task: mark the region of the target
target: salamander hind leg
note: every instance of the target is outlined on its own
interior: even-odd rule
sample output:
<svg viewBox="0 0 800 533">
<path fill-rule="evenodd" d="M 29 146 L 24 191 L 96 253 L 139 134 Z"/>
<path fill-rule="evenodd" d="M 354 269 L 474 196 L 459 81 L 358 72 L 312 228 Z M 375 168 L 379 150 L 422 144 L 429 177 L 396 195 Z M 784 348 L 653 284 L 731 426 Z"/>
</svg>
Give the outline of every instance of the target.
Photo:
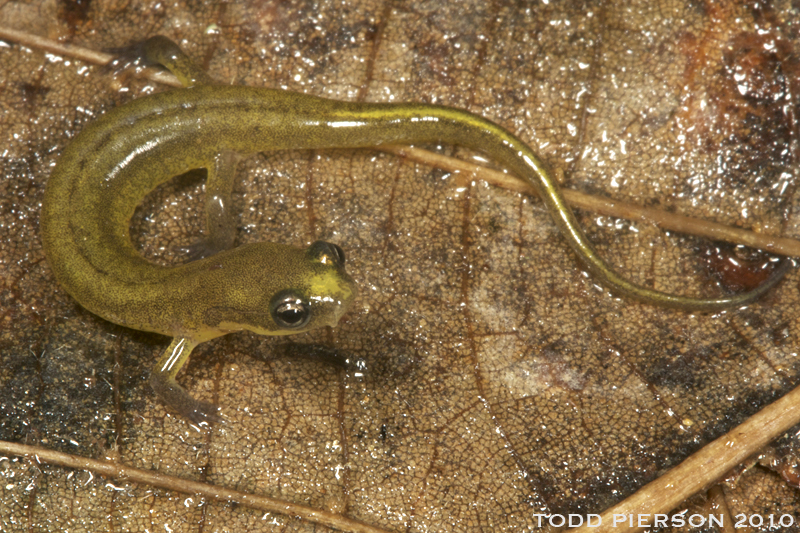
<svg viewBox="0 0 800 533">
<path fill-rule="evenodd" d="M 160 64 L 172 72 L 186 88 L 198 85 L 211 85 L 215 84 L 214 80 L 185 54 L 176 43 L 166 37 L 158 35 L 150 38 L 143 44 L 143 54 L 145 59 L 150 62 Z"/>
<path fill-rule="evenodd" d="M 212 403 L 198 400 L 192 397 L 187 390 L 178 384 L 175 378 L 177 374 L 187 361 L 190 354 L 195 345 L 190 339 L 175 337 L 153 369 L 150 378 L 150 384 L 157 396 L 166 406 L 194 424 L 200 426 L 208 426 L 209 424 L 222 422 L 218 407 Z"/>
<path fill-rule="evenodd" d="M 216 155 L 213 162 L 209 161 L 207 165 L 206 198 L 205 206 L 206 214 L 205 235 L 201 240 L 185 249 L 191 261 L 214 255 L 218 252 L 232 248 L 235 237 L 235 225 L 231 207 L 232 186 L 238 155 L 231 151 L 222 151 Z M 163 36 L 153 36 L 142 45 L 144 58 L 150 62 L 159 64 L 170 70 L 186 87 L 215 84 L 213 80 L 184 53 L 176 43 Z"/>
<path fill-rule="evenodd" d="M 208 165 L 205 189 L 205 232 L 202 238 L 193 244 L 182 249 L 188 256 L 190 260 L 196 260 L 211 256 L 219 252 L 233 248 L 236 234 L 235 218 L 232 208 L 232 189 L 235 171 L 239 156 L 235 152 L 224 151 L 217 154 L 213 163 Z"/>
</svg>

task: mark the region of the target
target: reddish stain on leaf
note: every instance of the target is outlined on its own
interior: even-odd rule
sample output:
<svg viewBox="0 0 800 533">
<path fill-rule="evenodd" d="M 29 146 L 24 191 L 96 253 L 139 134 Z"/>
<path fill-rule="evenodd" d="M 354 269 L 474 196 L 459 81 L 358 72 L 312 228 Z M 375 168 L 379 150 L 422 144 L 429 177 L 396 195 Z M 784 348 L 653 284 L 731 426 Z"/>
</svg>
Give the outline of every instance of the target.
<svg viewBox="0 0 800 533">
<path fill-rule="evenodd" d="M 702 255 L 709 271 L 727 291 L 734 292 L 752 290 L 767 280 L 775 269 L 778 263 L 770 260 L 767 254 L 749 251 L 745 248 L 719 244 L 707 248 Z"/>
</svg>

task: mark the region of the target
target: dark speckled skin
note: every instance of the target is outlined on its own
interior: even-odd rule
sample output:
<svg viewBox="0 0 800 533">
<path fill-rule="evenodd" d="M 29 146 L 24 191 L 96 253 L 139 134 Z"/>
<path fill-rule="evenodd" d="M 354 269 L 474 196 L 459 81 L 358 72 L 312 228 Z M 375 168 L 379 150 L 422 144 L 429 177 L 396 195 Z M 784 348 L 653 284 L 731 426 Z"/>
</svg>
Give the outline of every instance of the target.
<svg viewBox="0 0 800 533">
<path fill-rule="evenodd" d="M 597 280 L 618 294 L 655 305 L 695 311 L 715 311 L 747 304 L 766 292 L 770 283 L 746 293 L 715 299 L 695 299 L 663 293 L 629 283 L 612 270 L 594 251 L 542 162 L 520 139 L 490 121 L 461 110 L 424 104 L 378 104 L 341 102 L 285 91 L 250 87 L 209 85 L 209 80 L 167 39 L 155 38 L 149 42 L 150 56 L 170 67 L 190 87 L 137 99 L 108 113 L 86 127 L 64 151 L 47 185 L 41 220 L 43 246 L 57 281 L 82 305 L 103 318 L 133 328 L 176 337 L 168 352 L 183 338 L 189 347 L 236 329 L 252 330 L 264 334 L 289 334 L 335 323 L 354 297 L 355 288 L 343 265 L 309 261 L 304 250 L 268 243 L 243 246 L 179 267 L 164 268 L 148 262 L 133 249 L 128 232 L 130 218 L 139 202 L 158 185 L 192 168 L 213 168 L 216 155 L 230 151 L 248 154 L 268 150 L 360 147 L 437 142 L 464 146 L 481 152 L 535 186 L 570 246 Z M 325 289 L 336 303 L 318 307 L 306 327 L 288 331 L 275 324 L 265 306 L 276 292 L 287 287 L 308 291 L 310 277 L 327 275 Z M 169 391 L 158 394 L 185 416 L 197 422 L 215 418 L 208 405 L 179 405 L 186 398 L 168 399 Z M 172 367 L 155 371 L 174 389 L 174 376 L 188 357 L 188 352 Z"/>
</svg>

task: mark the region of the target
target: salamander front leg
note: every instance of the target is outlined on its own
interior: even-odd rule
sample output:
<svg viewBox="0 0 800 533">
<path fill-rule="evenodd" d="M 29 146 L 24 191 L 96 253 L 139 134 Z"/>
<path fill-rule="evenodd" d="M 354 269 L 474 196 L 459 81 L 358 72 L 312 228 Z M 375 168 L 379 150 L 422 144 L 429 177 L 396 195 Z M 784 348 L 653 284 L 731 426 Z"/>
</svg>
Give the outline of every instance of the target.
<svg viewBox="0 0 800 533">
<path fill-rule="evenodd" d="M 203 426 L 222 421 L 218 407 L 212 403 L 197 400 L 190 396 L 187 390 L 178 384 L 176 380 L 176 375 L 187 361 L 190 354 L 196 343 L 187 338 L 181 338 L 175 337 L 155 366 L 150 377 L 150 384 L 156 394 L 165 405 L 196 425 Z"/>
</svg>

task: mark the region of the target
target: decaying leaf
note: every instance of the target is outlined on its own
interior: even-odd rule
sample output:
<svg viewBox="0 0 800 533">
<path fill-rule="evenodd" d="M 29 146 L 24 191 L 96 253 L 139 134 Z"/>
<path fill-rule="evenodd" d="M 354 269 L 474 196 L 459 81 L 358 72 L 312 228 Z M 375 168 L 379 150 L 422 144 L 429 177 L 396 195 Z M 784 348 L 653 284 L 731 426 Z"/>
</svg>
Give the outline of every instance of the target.
<svg viewBox="0 0 800 533">
<path fill-rule="evenodd" d="M 277 340 L 239 333 L 200 345 L 180 380 L 196 395 L 221 404 L 229 423 L 200 434 L 155 402 L 146 376 L 167 339 L 114 326 L 86 312 L 53 282 L 38 239 L 38 218 L 45 182 L 60 152 L 86 123 L 117 105 L 166 88 L 129 74 L 7 42 L 0 49 L 3 106 L 0 193 L 0 437 L 286 500 L 348 516 L 390 531 L 524 531 L 536 528 L 535 513 L 599 513 L 795 386 L 798 374 L 798 276 L 793 273 L 759 304 L 715 316 L 693 315 L 616 299 L 583 273 L 538 200 L 377 151 L 277 152 L 243 158 L 237 175 L 238 242 L 269 240 L 303 245 L 322 238 L 342 245 L 362 294 L 336 329 Z M 157 33 L 171 36 L 220 82 L 282 88 L 345 100 L 431 102 L 470 109 L 518 133 L 560 175 L 567 187 L 782 236 L 797 236 L 798 11 L 792 3 L 546 2 L 536 3 L 396 3 L 272 2 L 215 5 L 147 3 L 1 4 L 0 25 L 96 50 L 120 49 Z M 10 458 L 0 461 L 0 527 L 4 530 L 260 531 L 313 530 L 311 522 L 63 469 Z M 651 224 L 578 213 L 591 239 L 615 267 L 637 283 L 682 294 L 718 294 L 717 280 L 739 282 L 745 274 L 706 260 L 716 244 L 663 231 Z M 197 238 L 202 217 L 202 180 L 188 174 L 146 197 L 132 225 L 137 244 L 154 261 L 181 261 L 175 250 Z M 724 486 L 731 512 L 800 516 L 796 489 L 759 465 Z M 476 155 L 449 146 L 427 148 L 470 159 Z M 686 505 L 706 510 L 701 496 Z M 742 251 L 721 251 L 723 263 Z M 763 256 L 754 265 L 757 284 Z"/>
</svg>

